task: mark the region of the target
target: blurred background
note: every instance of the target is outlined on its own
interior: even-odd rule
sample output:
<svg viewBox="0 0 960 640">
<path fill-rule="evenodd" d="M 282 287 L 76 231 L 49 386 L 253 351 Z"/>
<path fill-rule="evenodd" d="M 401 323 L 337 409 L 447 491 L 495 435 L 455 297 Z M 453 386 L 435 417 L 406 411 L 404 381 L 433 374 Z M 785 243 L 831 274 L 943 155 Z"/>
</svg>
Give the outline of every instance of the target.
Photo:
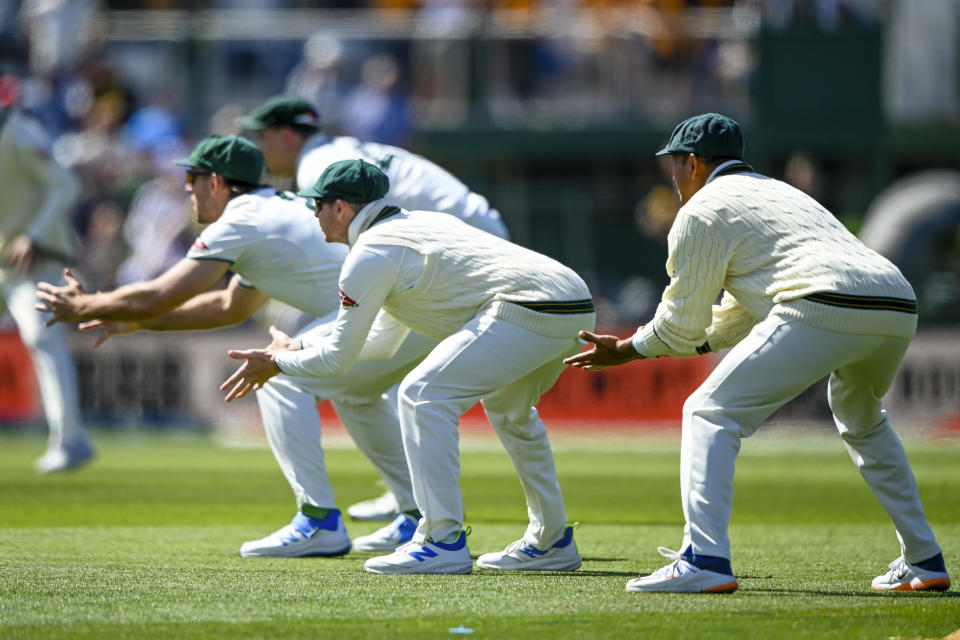
<svg viewBox="0 0 960 640">
<path fill-rule="evenodd" d="M 81 177 L 85 190 L 72 218 L 81 255 L 76 269 L 89 291 L 153 277 L 181 258 L 197 233 L 181 171 L 171 163 L 209 133 L 238 133 L 234 120 L 277 92 L 300 95 L 319 107 L 325 132 L 403 146 L 442 164 L 501 211 L 515 241 L 563 261 L 584 276 L 596 296 L 601 328 L 626 335 L 652 315 L 665 283 L 666 233 L 679 206 L 665 168 L 653 157 L 677 122 L 695 113 L 719 110 L 744 125 L 747 160 L 763 173 L 788 181 L 817 198 L 865 242 L 899 264 L 919 296 L 921 330 L 887 402 L 913 428 L 960 434 L 960 0 L 220 0 L 0 0 L 0 100 L 16 100 L 56 137 L 55 155 Z M 72 335 L 87 423 L 115 428 L 182 426 L 244 428 L 256 422 L 254 401 L 225 409 L 215 386 L 233 369 L 225 349 L 266 344 L 265 324 L 285 322 L 285 309 L 273 306 L 238 330 L 184 334 L 141 334 L 113 339 L 94 352 L 90 336 Z M 682 400 L 710 370 L 714 357 L 641 363 L 616 373 L 567 372 L 542 405 L 545 417 L 574 429 L 597 424 L 676 426 Z M 0 423 L 9 427 L 40 424 L 31 368 L 11 321 L 0 321 Z M 778 418 L 833 427 L 819 386 L 781 410 Z"/>
</svg>

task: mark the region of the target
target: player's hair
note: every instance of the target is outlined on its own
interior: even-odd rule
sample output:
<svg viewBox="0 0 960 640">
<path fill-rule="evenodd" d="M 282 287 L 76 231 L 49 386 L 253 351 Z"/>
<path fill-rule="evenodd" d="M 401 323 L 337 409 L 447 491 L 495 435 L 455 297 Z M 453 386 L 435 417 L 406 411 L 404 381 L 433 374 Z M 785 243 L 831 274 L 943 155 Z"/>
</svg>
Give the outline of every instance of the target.
<svg viewBox="0 0 960 640">
<path fill-rule="evenodd" d="M 260 188 L 260 185 L 224 178 L 223 179 L 231 193 L 231 198 L 249 193 Z"/>
</svg>

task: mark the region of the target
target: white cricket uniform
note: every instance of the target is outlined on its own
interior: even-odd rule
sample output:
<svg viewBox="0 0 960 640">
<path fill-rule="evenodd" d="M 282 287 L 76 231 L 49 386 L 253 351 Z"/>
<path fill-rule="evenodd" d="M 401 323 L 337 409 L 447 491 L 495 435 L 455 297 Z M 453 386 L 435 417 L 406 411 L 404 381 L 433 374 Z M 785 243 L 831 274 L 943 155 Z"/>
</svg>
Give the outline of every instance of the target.
<svg viewBox="0 0 960 640">
<path fill-rule="evenodd" d="M 463 508 L 459 482 L 458 426 L 460 416 L 479 401 L 512 459 L 525 491 L 530 522 L 524 538 L 538 548 L 548 548 L 563 536 L 566 514 L 546 430 L 534 406 L 563 370 L 563 358 L 579 351 L 578 330 L 593 328 L 595 318 L 588 288 L 576 273 L 556 261 L 486 233 L 480 233 L 452 217 L 433 212 L 405 212 L 382 201 L 371 203 L 357 214 L 348 230 L 351 249 L 340 278 L 342 306 L 331 333 L 318 339 L 306 335 L 304 350 L 279 354 L 275 360 L 283 372 L 300 375 L 332 376 L 349 369 L 370 346 L 368 331 L 381 309 L 406 327 L 441 342 L 400 384 L 400 421 L 416 502 L 423 516 L 414 541 L 442 540 L 462 529 Z"/>
<path fill-rule="evenodd" d="M 403 509 L 415 509 L 399 428 L 395 403 L 381 396 L 417 363 L 435 342 L 414 334 L 390 361 L 361 364 L 345 376 L 319 379 L 277 376 L 256 393 L 268 440 L 277 460 L 295 494 L 299 506 L 306 504 L 327 508 L 335 507 L 334 497 L 324 461 L 317 401 L 330 399 L 355 442 L 382 475 Z M 272 189 L 262 189 L 231 199 L 220 218 L 205 228 L 186 256 L 191 259 L 228 261 L 240 283 L 319 318 L 304 330 L 323 332 L 335 317 L 339 303 L 337 287 L 340 270 L 349 249 L 342 244 L 326 242 L 313 213 L 304 199 Z"/>
<path fill-rule="evenodd" d="M 398 147 L 370 142 L 363 142 L 348 136 L 330 138 L 319 132 L 307 140 L 299 159 L 296 179 L 299 187 L 304 188 L 314 185 L 328 166 L 336 161 L 362 159 L 378 167 L 389 177 L 390 189 L 385 199 L 407 210 L 450 213 L 473 226 L 508 240 L 508 231 L 498 211 L 490 207 L 486 198 L 472 191 L 452 174 L 425 158 Z"/>
<path fill-rule="evenodd" d="M 683 409 L 681 455 L 681 492 L 686 522 L 683 549 L 691 545 L 693 554 L 730 558 L 728 527 L 732 507 L 734 466 L 742 438 L 750 436 L 772 413 L 822 377 L 829 375 L 829 401 L 837 428 L 857 468 L 894 523 L 905 560 L 912 563 L 933 557 L 941 551 L 927 522 L 907 457 L 880 404 L 916 331 L 916 302 L 912 287 L 893 264 L 865 246 L 816 201 L 788 184 L 754 173 L 747 165 L 733 161 L 719 165 L 704 187 L 681 208 L 669 234 L 667 270 L 671 278 L 653 320 L 634 335 L 633 345 L 641 355 L 683 357 L 735 345 L 702 385 L 687 400 Z M 723 289 L 720 305 L 712 304 Z"/>
<path fill-rule="evenodd" d="M 82 426 L 75 366 L 67 347 L 63 324 L 43 327 L 48 315 L 36 310 L 36 284 L 41 281 L 58 282 L 62 280 L 62 268 L 74 258 L 74 246 L 69 216 L 80 191 L 79 183 L 72 173 L 52 158 L 50 138 L 37 122 L 17 111 L 0 109 L 0 245 L 0 312 L 9 311 L 16 323 L 21 337 L 32 356 L 49 431 L 48 449 L 69 448 L 87 440 Z M 40 252 L 29 273 L 24 275 L 11 268 L 7 260 L 12 241 L 23 234 L 28 235 Z"/>
</svg>

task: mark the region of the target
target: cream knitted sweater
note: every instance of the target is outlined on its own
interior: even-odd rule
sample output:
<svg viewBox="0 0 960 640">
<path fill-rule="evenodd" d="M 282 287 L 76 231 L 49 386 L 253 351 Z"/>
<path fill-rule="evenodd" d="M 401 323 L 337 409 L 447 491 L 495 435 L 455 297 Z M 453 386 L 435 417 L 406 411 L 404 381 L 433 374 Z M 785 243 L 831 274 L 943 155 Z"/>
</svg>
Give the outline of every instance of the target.
<svg viewBox="0 0 960 640">
<path fill-rule="evenodd" d="M 476 315 L 484 314 L 504 319 L 539 333 L 553 337 L 576 337 L 579 330 L 593 326 L 593 315 L 590 291 L 584 282 L 573 270 L 550 258 L 487 233 L 478 232 L 452 216 L 436 213 L 416 212 L 410 215 L 400 214 L 361 233 L 353 251 L 358 251 L 367 246 L 396 245 L 410 248 L 424 257 L 423 274 L 417 283 L 408 289 L 393 292 L 384 303 L 383 309 L 417 332 L 440 339 L 448 337 Z M 552 312 L 542 313 L 522 305 L 509 303 L 524 303 L 534 307 L 547 303 L 560 304 Z M 583 303 L 566 310 L 561 308 L 564 303 Z M 575 311 L 589 303 L 591 310 Z"/>
<path fill-rule="evenodd" d="M 916 330 L 915 296 L 912 287 L 893 264 L 864 245 L 815 200 L 786 183 L 753 173 L 737 173 L 712 179 L 681 208 L 668 236 L 667 272 L 671 279 L 652 321 L 638 330 L 631 341 L 639 353 L 648 357 L 696 355 L 708 348 L 715 351 L 736 344 L 761 320 L 771 314 L 793 318 L 822 329 L 845 333 L 912 338 Z M 723 290 L 719 306 L 713 304 Z"/>
</svg>

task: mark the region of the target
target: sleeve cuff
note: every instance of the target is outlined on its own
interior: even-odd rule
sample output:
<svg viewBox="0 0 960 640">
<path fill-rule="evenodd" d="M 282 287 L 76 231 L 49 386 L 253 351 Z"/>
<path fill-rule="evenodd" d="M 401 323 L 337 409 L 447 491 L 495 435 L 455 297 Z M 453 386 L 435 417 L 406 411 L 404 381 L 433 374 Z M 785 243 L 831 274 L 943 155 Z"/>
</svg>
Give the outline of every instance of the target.
<svg viewBox="0 0 960 640">
<path fill-rule="evenodd" d="M 631 340 L 634 349 L 643 357 L 652 359 L 669 353 L 669 347 L 660 339 L 652 325 L 648 324 L 640 328 L 634 335 Z"/>
</svg>

